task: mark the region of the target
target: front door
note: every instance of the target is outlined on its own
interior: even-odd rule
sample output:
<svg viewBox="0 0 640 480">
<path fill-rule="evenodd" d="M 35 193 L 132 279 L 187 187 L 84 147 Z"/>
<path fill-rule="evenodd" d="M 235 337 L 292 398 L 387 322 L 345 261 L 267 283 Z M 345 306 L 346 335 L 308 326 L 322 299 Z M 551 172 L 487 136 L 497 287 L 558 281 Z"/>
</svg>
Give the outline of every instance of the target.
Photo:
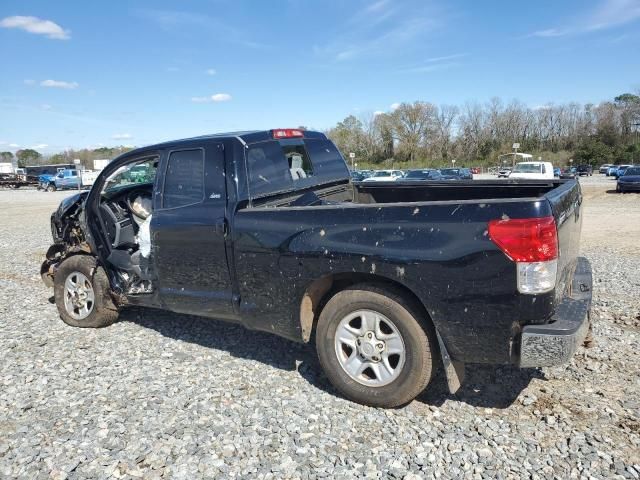
<svg viewBox="0 0 640 480">
<path fill-rule="evenodd" d="M 153 262 L 160 299 L 166 308 L 178 312 L 221 318 L 235 318 L 232 300 L 232 287 L 226 253 L 226 223 L 225 219 L 226 199 L 224 149 L 221 143 L 205 143 L 199 142 L 197 146 L 165 151 L 162 157 L 162 175 L 159 179 L 151 224 Z"/>
</svg>

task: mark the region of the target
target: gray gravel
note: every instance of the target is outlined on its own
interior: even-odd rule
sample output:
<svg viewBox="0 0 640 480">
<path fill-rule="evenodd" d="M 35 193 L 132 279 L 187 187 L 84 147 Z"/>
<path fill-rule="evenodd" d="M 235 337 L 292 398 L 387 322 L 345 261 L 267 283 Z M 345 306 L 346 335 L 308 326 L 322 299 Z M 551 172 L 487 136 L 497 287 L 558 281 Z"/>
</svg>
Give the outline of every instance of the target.
<svg viewBox="0 0 640 480">
<path fill-rule="evenodd" d="M 62 323 L 37 272 L 50 239 L 48 216 L 65 192 L 0 191 L 0 353 L 0 478 L 272 478 L 634 478 L 640 478 L 640 311 L 637 242 L 640 237 L 640 196 L 605 194 L 602 179 L 585 180 L 586 200 L 583 249 L 595 268 L 594 322 L 597 345 L 589 350 L 582 349 L 566 367 L 524 370 L 507 367 L 469 366 L 467 384 L 458 396 L 447 395 L 442 375 L 412 405 L 394 411 L 359 406 L 337 396 L 321 373 L 312 348 L 225 323 L 142 309 L 128 310 L 114 326 L 98 330 L 73 329 Z M 611 235 L 601 229 L 610 222 L 612 230 L 633 235 Z"/>
</svg>

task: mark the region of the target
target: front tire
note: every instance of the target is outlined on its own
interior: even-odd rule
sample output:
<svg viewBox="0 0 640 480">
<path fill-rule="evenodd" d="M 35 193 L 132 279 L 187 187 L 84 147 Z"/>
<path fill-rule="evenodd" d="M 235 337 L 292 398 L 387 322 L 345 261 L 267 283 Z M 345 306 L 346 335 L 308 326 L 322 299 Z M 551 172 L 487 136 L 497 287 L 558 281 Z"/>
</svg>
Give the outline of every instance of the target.
<svg viewBox="0 0 640 480">
<path fill-rule="evenodd" d="M 50 184 L 47 188 L 46 190 L 49 192 L 55 192 L 57 189 L 55 185 L 54 184 Z"/>
<path fill-rule="evenodd" d="M 76 255 L 64 260 L 56 272 L 54 279 L 54 292 L 55 302 L 62 320 L 70 326 L 85 328 L 96 328 L 105 327 L 115 322 L 118 317 L 118 311 L 110 296 L 110 286 L 105 272 L 101 267 L 97 266 L 95 258 L 85 255 Z"/>
<path fill-rule="evenodd" d="M 421 323 L 419 309 L 393 288 L 382 288 L 372 285 L 360 284 L 339 292 L 332 297 L 321 312 L 316 332 L 316 345 L 320 363 L 331 383 L 347 398 L 359 403 L 376 407 L 395 407 L 403 405 L 414 399 L 430 382 L 436 366 L 436 351 L 435 335 L 429 325 Z"/>
</svg>

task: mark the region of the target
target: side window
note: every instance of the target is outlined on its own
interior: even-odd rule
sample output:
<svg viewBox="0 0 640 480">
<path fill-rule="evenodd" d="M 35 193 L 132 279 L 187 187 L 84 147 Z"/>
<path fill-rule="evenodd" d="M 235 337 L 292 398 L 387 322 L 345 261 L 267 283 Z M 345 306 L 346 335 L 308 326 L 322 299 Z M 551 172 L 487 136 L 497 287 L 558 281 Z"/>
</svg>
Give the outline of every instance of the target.
<svg viewBox="0 0 640 480">
<path fill-rule="evenodd" d="M 542 169 L 541 173 L 544 174 L 546 173 L 546 168 L 545 164 L 541 164 L 541 171 Z"/>
<path fill-rule="evenodd" d="M 163 208 L 174 208 L 201 202 L 204 197 L 204 150 L 196 149 L 194 150 L 175 151 L 170 153 L 166 169 L 163 192 Z"/>
</svg>

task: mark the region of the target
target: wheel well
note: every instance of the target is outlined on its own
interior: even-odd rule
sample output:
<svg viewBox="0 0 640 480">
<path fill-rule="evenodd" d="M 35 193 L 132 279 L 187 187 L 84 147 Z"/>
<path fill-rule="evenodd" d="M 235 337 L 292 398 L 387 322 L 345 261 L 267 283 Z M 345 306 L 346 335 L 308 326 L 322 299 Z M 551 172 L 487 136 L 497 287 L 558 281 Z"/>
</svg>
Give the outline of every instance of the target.
<svg viewBox="0 0 640 480">
<path fill-rule="evenodd" d="M 375 285 L 392 289 L 411 301 L 422 315 L 421 319 L 428 323 L 428 327 L 433 327 L 433 323 L 424 304 L 414 292 L 403 284 L 383 276 L 364 273 L 340 273 L 322 277 L 314 281 L 305 291 L 300 306 L 300 322 L 303 341 L 309 342 L 316 325 L 319 316 L 326 303 L 337 293 L 353 285 L 364 283 Z"/>
</svg>

